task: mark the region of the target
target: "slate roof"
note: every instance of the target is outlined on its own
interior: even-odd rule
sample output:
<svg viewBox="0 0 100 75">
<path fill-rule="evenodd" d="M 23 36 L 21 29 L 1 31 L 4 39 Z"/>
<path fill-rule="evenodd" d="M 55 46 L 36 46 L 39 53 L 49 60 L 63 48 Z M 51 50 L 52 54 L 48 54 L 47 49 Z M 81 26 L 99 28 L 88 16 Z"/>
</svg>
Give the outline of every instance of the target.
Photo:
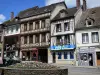
<svg viewBox="0 0 100 75">
<path fill-rule="evenodd" d="M 47 6 L 41 7 L 40 8 L 37 6 L 24 10 L 19 12 L 17 16 L 17 17 L 21 18 L 25 18 L 37 15 L 45 13 L 50 12 L 53 10 L 54 10 L 55 7 L 60 4 L 64 4 L 66 6 L 65 2 L 61 2 L 53 4 Z M 9 20 L 5 21 L 3 24 L 9 25 L 13 24 L 20 23 L 19 21 L 15 21 L 15 19 L 11 21 Z"/>
<path fill-rule="evenodd" d="M 76 14 L 77 8 L 75 7 L 72 8 L 62 9 L 53 19 L 52 21 L 60 20 L 66 18 L 74 17 L 75 12 Z M 64 17 L 60 17 L 60 13 L 62 12 L 65 12 L 65 16 Z"/>
<path fill-rule="evenodd" d="M 88 9 L 82 13 L 82 15 L 80 19 L 77 23 L 75 27 L 75 29 L 79 29 L 88 28 L 96 27 L 100 26 L 100 7 L 96 7 L 94 8 Z M 86 23 L 86 19 L 89 18 L 93 20 L 93 25 L 92 26 L 88 26 L 87 28 Z"/>
<path fill-rule="evenodd" d="M 8 20 L 3 23 L 3 24 L 8 25 L 17 24 L 21 22 L 15 20 L 15 18 L 12 20 Z"/>
<path fill-rule="evenodd" d="M 23 18 L 24 18 L 37 15 L 49 12 L 51 12 L 55 7 L 56 6 L 59 4 L 64 4 L 65 6 L 65 2 L 60 2 L 58 3 L 52 4 L 47 6 L 41 7 L 40 8 L 37 6 L 36 6 L 32 8 L 30 8 L 20 12 L 18 15 L 18 17 Z"/>
</svg>

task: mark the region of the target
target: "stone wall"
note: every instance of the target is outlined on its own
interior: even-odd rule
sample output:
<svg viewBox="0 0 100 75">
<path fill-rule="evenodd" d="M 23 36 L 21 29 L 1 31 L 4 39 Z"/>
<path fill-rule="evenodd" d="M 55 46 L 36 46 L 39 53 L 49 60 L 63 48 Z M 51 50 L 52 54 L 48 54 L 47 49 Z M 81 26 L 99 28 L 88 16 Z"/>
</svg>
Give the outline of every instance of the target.
<svg viewBox="0 0 100 75">
<path fill-rule="evenodd" d="M 17 69 L 4 68 L 0 68 L 0 73 L 1 71 L 0 75 L 68 75 L 68 69 L 28 69 L 30 70 Z"/>
</svg>

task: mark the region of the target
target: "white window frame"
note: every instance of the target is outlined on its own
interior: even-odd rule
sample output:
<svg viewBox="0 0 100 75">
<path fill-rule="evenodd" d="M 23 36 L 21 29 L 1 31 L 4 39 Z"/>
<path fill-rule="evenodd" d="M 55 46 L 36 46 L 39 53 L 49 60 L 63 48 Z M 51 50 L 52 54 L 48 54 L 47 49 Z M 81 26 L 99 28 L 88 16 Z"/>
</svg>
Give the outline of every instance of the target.
<svg viewBox="0 0 100 75">
<path fill-rule="evenodd" d="M 82 43 L 85 44 L 89 43 L 89 34 L 88 33 L 82 33 Z M 83 36 L 85 34 L 85 38 L 83 42 Z M 88 38 L 88 41 L 87 41 Z M 87 34 L 88 34 L 88 35 Z M 86 35 L 87 35 L 87 36 Z"/>
<path fill-rule="evenodd" d="M 91 32 L 91 34 L 92 40 L 91 38 L 92 42 L 93 43 L 98 43 L 99 41 L 99 34 L 100 33 L 96 32 Z M 95 36 L 94 38 L 93 33 L 95 33 Z M 98 34 L 97 36 L 96 33 Z M 97 38 L 98 38 L 98 39 L 97 40 Z"/>
</svg>

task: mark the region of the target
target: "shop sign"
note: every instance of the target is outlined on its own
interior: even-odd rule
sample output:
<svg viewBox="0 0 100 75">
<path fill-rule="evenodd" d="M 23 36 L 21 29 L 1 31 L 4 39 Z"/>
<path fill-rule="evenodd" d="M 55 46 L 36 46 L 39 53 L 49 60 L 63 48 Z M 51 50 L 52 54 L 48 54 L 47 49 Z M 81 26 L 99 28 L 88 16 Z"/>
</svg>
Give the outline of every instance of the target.
<svg viewBox="0 0 100 75">
<path fill-rule="evenodd" d="M 62 45 L 58 46 L 51 46 L 51 50 L 61 50 L 70 49 L 74 49 L 75 47 L 75 45 L 65 45 L 61 46 Z"/>
</svg>

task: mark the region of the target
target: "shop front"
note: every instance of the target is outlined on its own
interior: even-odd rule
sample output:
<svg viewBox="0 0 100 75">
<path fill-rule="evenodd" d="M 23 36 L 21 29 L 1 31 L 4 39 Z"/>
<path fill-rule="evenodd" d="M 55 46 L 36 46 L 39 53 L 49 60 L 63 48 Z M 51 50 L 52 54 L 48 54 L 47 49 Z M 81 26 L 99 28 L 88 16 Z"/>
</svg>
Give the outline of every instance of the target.
<svg viewBox="0 0 100 75">
<path fill-rule="evenodd" d="M 22 53 L 22 61 L 38 61 L 38 49 L 36 48 L 34 48 L 30 50 L 23 50 Z"/>
<path fill-rule="evenodd" d="M 96 58 L 96 53 L 95 49 L 97 48 L 94 47 L 82 47 L 78 49 L 77 58 L 78 62 L 78 66 L 96 66 L 96 60 L 95 62 Z"/>
<path fill-rule="evenodd" d="M 51 51 L 52 59 L 52 63 L 63 64 L 67 64 L 74 65 L 75 63 L 75 53 L 74 55 L 75 49 L 75 45 L 64 45 L 62 46 L 51 46 Z"/>
</svg>

